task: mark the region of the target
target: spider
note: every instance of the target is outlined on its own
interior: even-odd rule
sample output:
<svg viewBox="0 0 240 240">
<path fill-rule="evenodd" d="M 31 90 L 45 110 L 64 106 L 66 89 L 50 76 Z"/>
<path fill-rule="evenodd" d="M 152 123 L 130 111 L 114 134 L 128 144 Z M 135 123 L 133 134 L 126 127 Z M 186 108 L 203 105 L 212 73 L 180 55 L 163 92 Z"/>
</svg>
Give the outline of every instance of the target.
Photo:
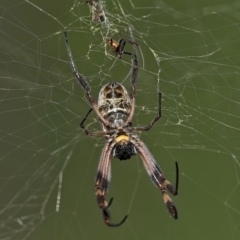
<svg viewBox="0 0 240 240">
<path fill-rule="evenodd" d="M 64 33 L 67 51 L 69 56 L 70 65 L 75 76 L 82 88 L 84 89 L 89 102 L 91 104 L 91 108 L 86 115 L 80 124 L 80 126 L 87 136 L 100 136 L 105 137 L 106 141 L 105 145 L 103 148 L 98 167 L 95 183 L 95 191 L 98 205 L 102 210 L 104 221 L 107 226 L 114 227 L 122 225 L 126 220 L 128 216 L 127 214 L 119 223 L 112 223 L 110 217 L 109 208 L 112 203 L 113 199 L 112 197 L 108 204 L 106 197 L 110 182 L 111 162 L 111 156 L 115 157 L 121 160 L 127 160 L 138 153 L 142 160 L 148 174 L 151 178 L 154 184 L 158 187 L 162 194 L 165 203 L 171 215 L 176 219 L 178 218 L 177 210 L 167 192 L 167 190 L 174 195 L 177 195 L 178 183 L 178 165 L 176 161 L 176 187 L 173 186 L 167 179 L 146 146 L 133 131 L 149 131 L 161 116 L 161 92 L 158 92 L 158 104 L 159 108 L 157 114 L 151 122 L 146 126 L 141 126 L 133 127 L 132 123 L 135 107 L 136 84 L 138 73 L 138 60 L 136 47 L 133 43 L 132 66 L 132 71 L 130 80 L 131 88 L 130 96 L 125 87 L 121 84 L 117 82 L 111 82 L 103 86 L 100 91 L 98 101 L 97 103 L 92 95 L 90 87 L 85 78 L 82 74 L 78 72 L 77 68 L 74 62 L 68 39 L 67 31 L 65 29 Z M 85 127 L 84 123 L 93 109 L 98 117 L 98 119 L 102 126 L 102 131 L 91 132 Z"/>
<path fill-rule="evenodd" d="M 139 45 L 131 40 L 126 40 L 122 38 L 118 41 L 115 40 L 111 38 L 112 39 L 108 39 L 107 42 L 111 47 L 113 51 L 114 53 L 115 51 L 116 56 L 120 59 L 123 54 L 132 55 L 132 53 L 127 52 L 123 51 L 126 43 L 128 42 L 129 43 L 133 45 L 137 46 Z"/>
</svg>

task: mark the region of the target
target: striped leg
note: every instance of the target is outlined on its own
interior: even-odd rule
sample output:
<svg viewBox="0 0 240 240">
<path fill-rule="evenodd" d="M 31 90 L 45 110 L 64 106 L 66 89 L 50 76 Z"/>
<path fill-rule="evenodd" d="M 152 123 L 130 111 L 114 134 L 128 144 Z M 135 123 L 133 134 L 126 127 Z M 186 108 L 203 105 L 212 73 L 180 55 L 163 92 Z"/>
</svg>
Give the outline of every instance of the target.
<svg viewBox="0 0 240 240">
<path fill-rule="evenodd" d="M 126 215 L 121 222 L 117 223 L 118 224 L 111 223 L 109 208 L 113 200 L 113 198 L 111 198 L 108 204 L 105 198 L 109 187 L 111 170 L 111 166 L 110 159 L 112 154 L 112 150 L 115 144 L 116 143 L 111 143 L 107 142 L 103 150 L 99 164 L 97 174 L 95 185 L 95 189 L 97 197 L 97 202 L 99 206 L 103 211 L 103 216 L 105 224 L 112 227 L 116 227 L 121 225 L 124 223 L 128 216 Z"/>
<path fill-rule="evenodd" d="M 160 190 L 162 194 L 165 203 L 168 209 L 172 216 L 176 219 L 178 218 L 177 210 L 168 194 L 167 193 L 166 188 L 170 192 L 175 196 L 177 195 L 177 187 L 175 188 L 165 177 L 162 171 L 149 151 L 146 146 L 142 141 L 138 140 L 132 140 L 132 142 L 135 146 L 138 152 L 142 159 L 144 165 L 147 171 L 153 182 Z M 176 186 L 178 186 L 178 173 L 177 176 L 177 182 Z M 176 163 L 177 170 L 178 172 L 178 166 Z"/>
</svg>

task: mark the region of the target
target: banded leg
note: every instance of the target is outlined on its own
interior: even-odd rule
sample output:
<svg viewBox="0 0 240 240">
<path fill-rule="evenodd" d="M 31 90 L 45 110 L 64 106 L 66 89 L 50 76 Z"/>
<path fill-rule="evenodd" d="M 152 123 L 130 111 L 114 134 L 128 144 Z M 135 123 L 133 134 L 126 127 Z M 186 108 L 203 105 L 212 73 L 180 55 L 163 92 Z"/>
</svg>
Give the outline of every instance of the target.
<svg viewBox="0 0 240 240">
<path fill-rule="evenodd" d="M 165 203 L 171 215 L 176 219 L 178 218 L 177 210 L 168 194 L 167 195 L 166 187 L 175 197 L 177 194 L 177 188 L 174 187 L 165 177 L 162 171 L 145 145 L 142 141 L 138 140 L 132 140 L 132 142 L 135 146 L 138 152 L 141 157 L 146 170 L 153 182 L 160 190 L 162 194 Z M 177 176 L 177 184 L 176 184 L 178 187 L 178 173 Z M 177 170 L 178 172 L 178 166 L 176 163 Z"/>
<path fill-rule="evenodd" d="M 111 222 L 109 210 L 110 205 L 112 204 L 113 198 L 111 198 L 108 204 L 105 198 L 109 187 L 111 170 L 111 165 L 110 158 L 112 154 L 112 150 L 115 144 L 115 142 L 111 143 L 107 142 L 103 150 L 100 160 L 98 168 L 96 180 L 95 185 L 95 189 L 97 197 L 97 201 L 98 205 L 102 210 L 103 212 L 103 216 L 105 224 L 111 227 L 116 227 L 121 225 L 124 223 L 128 216 L 126 215 L 122 220 L 122 221 L 116 224 L 112 223 Z"/>
</svg>

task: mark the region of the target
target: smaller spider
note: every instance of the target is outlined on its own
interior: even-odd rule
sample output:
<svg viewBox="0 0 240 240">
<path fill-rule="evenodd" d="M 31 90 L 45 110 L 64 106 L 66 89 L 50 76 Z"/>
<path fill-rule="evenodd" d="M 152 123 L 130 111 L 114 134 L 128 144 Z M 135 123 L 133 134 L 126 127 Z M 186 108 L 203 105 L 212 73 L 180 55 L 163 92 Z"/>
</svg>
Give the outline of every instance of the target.
<svg viewBox="0 0 240 240">
<path fill-rule="evenodd" d="M 116 56 L 120 59 L 123 54 L 132 55 L 132 53 L 126 52 L 124 50 L 125 45 L 127 42 L 136 46 L 138 46 L 138 44 L 130 40 L 131 39 L 126 40 L 122 38 L 118 41 L 115 40 L 111 38 L 112 39 L 108 39 L 107 42 L 111 47 L 113 51 L 114 53 L 115 51 Z"/>
</svg>

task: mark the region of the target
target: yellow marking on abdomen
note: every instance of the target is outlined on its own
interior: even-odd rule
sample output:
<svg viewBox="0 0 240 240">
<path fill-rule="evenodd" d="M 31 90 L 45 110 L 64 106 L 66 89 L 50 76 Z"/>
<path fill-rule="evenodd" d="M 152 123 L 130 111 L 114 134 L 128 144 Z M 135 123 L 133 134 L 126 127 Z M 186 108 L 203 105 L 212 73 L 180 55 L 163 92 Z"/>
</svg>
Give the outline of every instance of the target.
<svg viewBox="0 0 240 240">
<path fill-rule="evenodd" d="M 116 138 L 116 142 L 125 141 L 123 140 L 128 141 L 129 141 L 129 137 L 126 135 L 121 135 Z"/>
</svg>

